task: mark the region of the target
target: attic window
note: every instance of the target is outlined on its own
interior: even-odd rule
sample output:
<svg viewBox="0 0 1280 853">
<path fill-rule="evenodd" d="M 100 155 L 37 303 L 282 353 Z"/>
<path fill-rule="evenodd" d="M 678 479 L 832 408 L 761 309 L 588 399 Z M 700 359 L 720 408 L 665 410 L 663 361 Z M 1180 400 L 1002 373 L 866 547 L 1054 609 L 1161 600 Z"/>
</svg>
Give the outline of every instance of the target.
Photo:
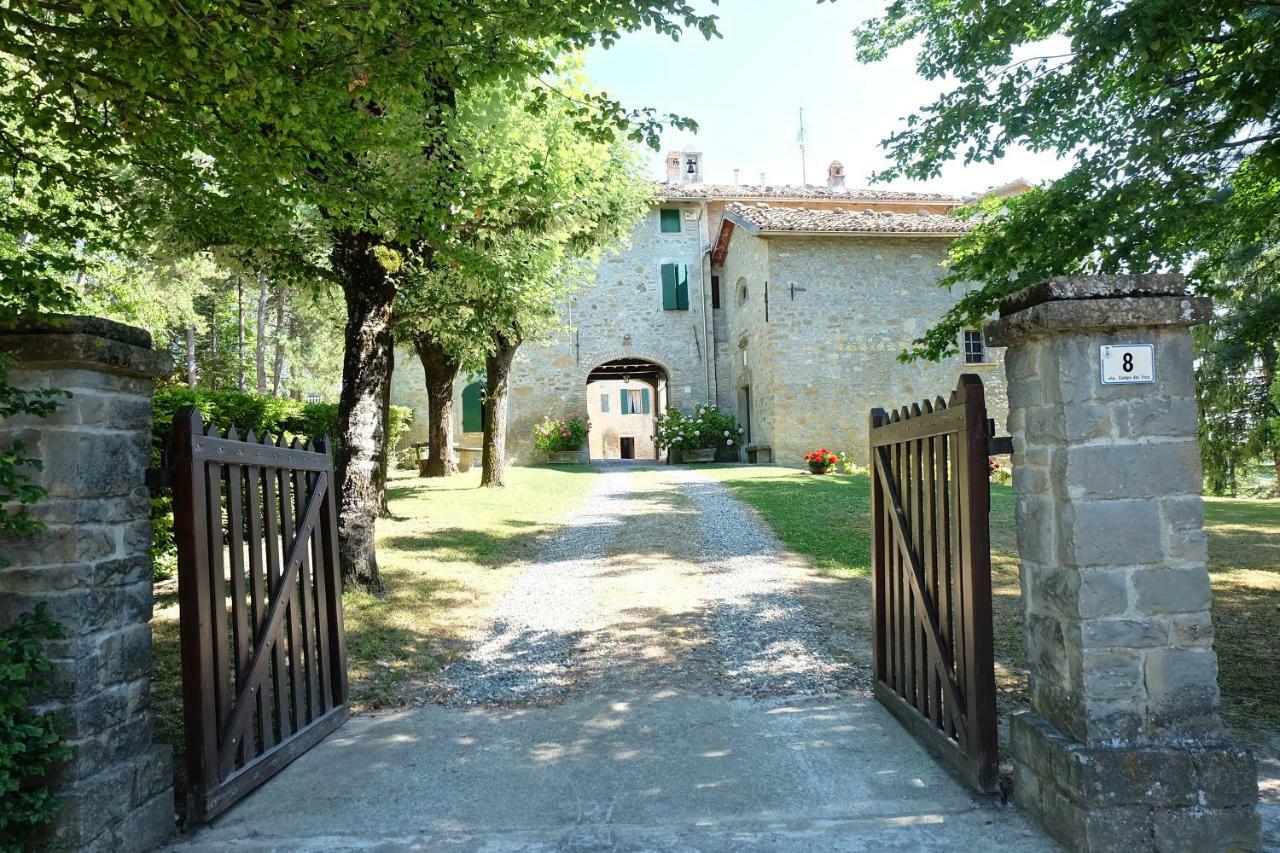
<svg viewBox="0 0 1280 853">
<path fill-rule="evenodd" d="M 660 233 L 681 233 L 681 211 L 676 208 L 662 208 L 660 211 Z"/>
</svg>

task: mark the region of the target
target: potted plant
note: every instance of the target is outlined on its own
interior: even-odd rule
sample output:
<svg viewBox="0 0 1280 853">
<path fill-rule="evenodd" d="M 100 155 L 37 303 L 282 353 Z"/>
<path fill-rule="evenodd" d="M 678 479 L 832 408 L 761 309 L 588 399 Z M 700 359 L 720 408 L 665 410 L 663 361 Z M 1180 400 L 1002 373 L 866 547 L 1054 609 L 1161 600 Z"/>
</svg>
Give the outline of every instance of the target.
<svg viewBox="0 0 1280 853">
<path fill-rule="evenodd" d="M 836 465 L 839 460 L 839 456 L 824 448 L 805 454 L 804 459 L 811 473 L 816 474 L 823 474 L 827 473 Z"/>
<path fill-rule="evenodd" d="M 694 414 L 690 416 L 674 408 L 667 409 L 661 417 L 655 420 L 655 443 L 661 448 L 669 450 L 673 461 L 692 463 L 715 461 L 718 452 L 732 451 L 736 460 L 738 438 L 741 433 L 733 416 L 719 411 L 715 406 L 704 405 L 696 407 Z"/>
<path fill-rule="evenodd" d="M 574 413 L 567 417 L 555 419 L 548 418 L 534 428 L 534 443 L 537 450 L 546 454 L 548 464 L 577 464 L 581 459 L 580 450 L 587 437 L 590 425 L 584 414 Z"/>
</svg>

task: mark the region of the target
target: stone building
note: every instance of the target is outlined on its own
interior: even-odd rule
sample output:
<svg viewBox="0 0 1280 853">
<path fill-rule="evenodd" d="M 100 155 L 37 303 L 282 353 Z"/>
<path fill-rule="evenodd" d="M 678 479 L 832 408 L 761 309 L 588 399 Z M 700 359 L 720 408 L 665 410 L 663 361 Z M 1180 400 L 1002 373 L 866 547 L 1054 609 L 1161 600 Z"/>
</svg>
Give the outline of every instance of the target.
<svg viewBox="0 0 1280 853">
<path fill-rule="evenodd" d="M 748 433 L 744 446 L 766 448 L 779 464 L 800 465 L 804 452 L 823 446 L 864 459 L 869 409 L 893 407 L 949 393 L 961 372 L 979 372 L 987 386 L 991 416 L 1004 423 L 1004 395 L 998 354 L 984 346 L 980 330 L 966 331 L 959 355 L 939 364 L 903 364 L 896 357 L 963 294 L 936 287 L 949 243 L 965 226 L 946 214 L 963 202 L 949 195 L 844 187 L 843 166 L 832 162 L 826 186 L 711 185 L 702 183 L 702 154 L 688 150 L 667 155 L 667 181 L 657 185 L 654 205 L 633 230 L 628 244 L 602 259 L 593 286 L 578 292 L 564 307 L 564 332 L 546 343 L 522 345 L 513 370 L 508 449 L 516 462 L 537 462 L 530 433 L 543 418 L 585 411 L 594 418 L 594 432 L 584 458 L 654 458 L 652 420 L 670 405 L 686 411 L 710 402 L 734 414 Z M 420 366 L 413 354 L 399 353 L 392 398 L 420 411 L 410 441 L 426 440 L 425 397 Z M 479 382 L 469 377 L 458 381 L 454 425 L 461 444 L 480 444 Z M 639 413 L 619 410 L 626 390 L 638 399 Z"/>
</svg>

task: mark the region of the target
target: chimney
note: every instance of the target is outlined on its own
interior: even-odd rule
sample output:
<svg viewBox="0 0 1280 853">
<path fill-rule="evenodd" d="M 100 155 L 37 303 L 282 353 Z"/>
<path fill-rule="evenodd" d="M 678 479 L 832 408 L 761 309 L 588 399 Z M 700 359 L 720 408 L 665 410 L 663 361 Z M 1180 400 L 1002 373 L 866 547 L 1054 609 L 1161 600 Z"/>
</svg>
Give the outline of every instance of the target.
<svg viewBox="0 0 1280 853">
<path fill-rule="evenodd" d="M 673 150 L 666 155 L 666 184 L 677 184 L 682 183 L 681 173 L 682 159 L 680 152 Z"/>
<path fill-rule="evenodd" d="M 767 186 L 766 177 L 766 173 L 761 171 L 760 176 L 760 186 L 763 187 Z"/>
<path fill-rule="evenodd" d="M 686 148 L 680 155 L 682 161 L 680 168 L 680 183 L 702 183 L 702 172 L 701 153 Z"/>
<path fill-rule="evenodd" d="M 733 169 L 734 184 L 736 187 L 739 183 L 739 171 L 738 167 Z"/>
<path fill-rule="evenodd" d="M 828 190 L 843 190 L 845 186 L 845 177 L 843 165 L 838 161 L 832 161 L 828 168 L 827 181 Z"/>
</svg>

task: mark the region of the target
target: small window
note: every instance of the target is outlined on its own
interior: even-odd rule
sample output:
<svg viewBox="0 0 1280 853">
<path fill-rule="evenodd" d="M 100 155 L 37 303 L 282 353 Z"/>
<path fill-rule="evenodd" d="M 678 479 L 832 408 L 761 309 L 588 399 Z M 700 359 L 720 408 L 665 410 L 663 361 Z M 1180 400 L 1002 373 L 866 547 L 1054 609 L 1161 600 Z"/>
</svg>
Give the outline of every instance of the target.
<svg viewBox="0 0 1280 853">
<path fill-rule="evenodd" d="M 680 233 L 682 229 L 681 226 L 681 211 L 678 209 L 660 209 L 660 229 L 661 233 Z"/>
<path fill-rule="evenodd" d="M 648 387 L 640 389 L 620 389 L 620 414 L 626 415 L 631 414 L 650 414 L 650 395 Z"/>
<path fill-rule="evenodd" d="M 606 393 L 601 393 L 600 398 L 600 411 L 603 413 L 609 413 L 609 395 Z"/>
<path fill-rule="evenodd" d="M 742 283 L 739 290 L 738 297 L 738 304 L 742 305 L 746 303 L 748 296 L 748 291 L 746 283 Z"/>
<path fill-rule="evenodd" d="M 675 264 L 661 264 L 661 274 L 663 305 L 664 310 L 689 310 L 689 305 L 687 266 Z"/>
<path fill-rule="evenodd" d="M 964 330 L 963 335 L 963 352 L 965 364 L 982 364 L 987 362 L 984 339 L 981 330 Z"/>
<path fill-rule="evenodd" d="M 712 275 L 711 278 L 711 287 L 712 309 L 721 309 L 720 292 L 720 281 L 719 276 Z"/>
</svg>

